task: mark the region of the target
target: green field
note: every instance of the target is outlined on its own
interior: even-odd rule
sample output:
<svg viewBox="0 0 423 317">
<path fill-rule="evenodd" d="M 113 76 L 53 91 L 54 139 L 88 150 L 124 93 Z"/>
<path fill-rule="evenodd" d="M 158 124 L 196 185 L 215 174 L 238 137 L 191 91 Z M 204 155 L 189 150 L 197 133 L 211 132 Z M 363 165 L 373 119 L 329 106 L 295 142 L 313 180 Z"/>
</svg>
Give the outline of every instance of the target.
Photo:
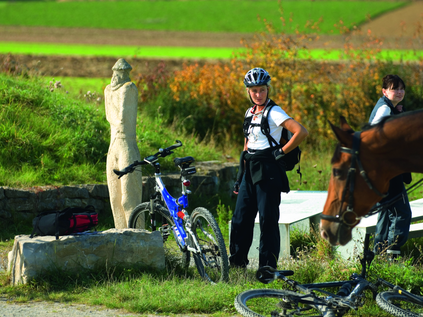
<svg viewBox="0 0 423 317">
<path fill-rule="evenodd" d="M 100 45 L 66 44 L 38 43 L 8 42 L 0 42 L 0 54 L 22 54 L 45 55 L 80 56 L 92 57 L 97 56 L 124 58 L 134 57 L 143 58 L 161 58 L 165 59 L 169 58 L 196 59 L 228 59 L 240 52 L 245 51 L 245 49 L 235 48 L 184 47 L 166 47 L 144 46 L 122 46 Z M 384 50 L 376 55 L 372 55 L 372 59 L 399 61 L 420 61 L 423 57 L 423 51 L 397 50 Z M 298 58 L 310 58 L 316 60 L 338 60 L 345 59 L 341 50 L 312 49 L 299 51 Z"/>
<path fill-rule="evenodd" d="M 25 54 L 55 55 L 92 56 L 125 57 L 163 58 L 182 58 L 223 59 L 230 58 L 237 49 L 228 48 L 192 47 L 174 47 L 138 46 L 122 46 L 100 45 L 67 44 L 45 43 L 7 42 L 0 42 L 0 53 Z"/>
<path fill-rule="evenodd" d="M 274 24 L 277 31 L 283 31 L 287 33 L 293 33 L 297 27 L 301 31 L 307 31 L 304 27 L 308 21 L 317 21 L 322 18 L 319 33 L 328 34 L 337 33 L 333 26 L 342 20 L 345 26 L 359 25 L 367 20 L 367 16 L 374 17 L 391 10 L 405 5 L 409 2 L 403 1 L 291 1 L 286 0 L 282 1 L 283 16 L 287 22 L 286 26 L 282 26 L 278 1 L 247 1 L 243 0 L 221 1 L 189 1 L 124 1 L 62 2 L 0 2 L 0 25 L 21 26 L 67 27 L 126 29 L 219 32 L 235 32 L 250 33 L 264 30 L 263 22 L 257 20 L 258 16 Z M 291 16 L 294 22 L 288 23 Z"/>
</svg>

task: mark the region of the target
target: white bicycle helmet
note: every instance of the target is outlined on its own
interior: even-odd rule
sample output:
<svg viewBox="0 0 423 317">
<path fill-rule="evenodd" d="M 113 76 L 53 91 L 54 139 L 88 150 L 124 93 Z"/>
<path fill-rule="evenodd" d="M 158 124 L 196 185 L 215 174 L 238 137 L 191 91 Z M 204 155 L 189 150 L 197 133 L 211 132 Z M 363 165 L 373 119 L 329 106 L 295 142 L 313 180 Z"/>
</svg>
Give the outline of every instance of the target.
<svg viewBox="0 0 423 317">
<path fill-rule="evenodd" d="M 251 87 L 256 86 L 268 85 L 271 80 L 269 73 L 265 70 L 261 68 L 253 68 L 247 72 L 244 78 L 244 84 L 247 88 Z"/>
</svg>

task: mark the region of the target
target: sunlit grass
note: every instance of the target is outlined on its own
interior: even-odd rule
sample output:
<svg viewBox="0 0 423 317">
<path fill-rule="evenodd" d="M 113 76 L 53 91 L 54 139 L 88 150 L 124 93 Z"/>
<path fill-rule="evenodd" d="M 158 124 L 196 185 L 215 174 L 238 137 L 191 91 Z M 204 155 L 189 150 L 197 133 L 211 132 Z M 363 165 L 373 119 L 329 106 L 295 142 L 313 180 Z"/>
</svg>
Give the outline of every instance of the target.
<svg viewBox="0 0 423 317">
<path fill-rule="evenodd" d="M 226 59 L 232 57 L 232 53 L 243 49 L 221 48 L 193 47 L 181 47 L 135 46 L 92 45 L 75 44 L 41 43 L 11 42 L 0 42 L 0 53 L 47 55 L 78 56 L 92 57 L 95 56 L 121 57 L 168 58 L 183 58 Z"/>
<path fill-rule="evenodd" d="M 284 29 L 287 33 L 294 33 L 298 29 L 303 32 L 307 23 L 316 22 L 323 17 L 318 29 L 318 33 L 339 33 L 332 26 L 342 20 L 345 26 L 350 27 L 367 21 L 368 16 L 373 18 L 383 13 L 409 4 L 405 1 L 293 1 L 286 0 L 281 2 L 286 24 L 282 24 L 280 19 L 281 15 L 278 1 L 241 1 L 237 0 L 227 1 L 197 1 L 193 0 L 183 1 L 70 1 L 62 2 L 50 1 L 18 2 L 3 2 L 0 14 L 0 25 L 12 25 L 74 28 L 78 27 L 95 28 L 158 30 L 209 32 L 233 32 L 248 33 L 264 31 L 265 27 L 257 18 L 265 19 L 274 24 L 277 31 Z M 293 17 L 296 23 L 288 22 Z"/>
<path fill-rule="evenodd" d="M 5 54 L 24 54 L 70 56 L 93 57 L 105 56 L 103 57 L 144 58 L 151 58 L 164 59 L 168 58 L 193 59 L 229 59 L 240 53 L 245 52 L 246 49 L 240 48 L 220 48 L 198 47 L 167 47 L 145 46 L 141 47 L 135 46 L 90 45 L 74 44 L 29 43 L 19 42 L 0 42 L 0 53 Z M 386 60 L 399 61 L 420 61 L 423 57 L 423 50 L 383 50 L 375 54 L 364 58 L 371 60 L 388 61 Z M 334 61 L 351 59 L 340 49 L 312 49 L 308 50 L 298 50 L 298 59 L 325 60 Z M 363 51 L 357 50 L 352 50 L 351 53 L 359 55 L 363 55 Z"/>
</svg>

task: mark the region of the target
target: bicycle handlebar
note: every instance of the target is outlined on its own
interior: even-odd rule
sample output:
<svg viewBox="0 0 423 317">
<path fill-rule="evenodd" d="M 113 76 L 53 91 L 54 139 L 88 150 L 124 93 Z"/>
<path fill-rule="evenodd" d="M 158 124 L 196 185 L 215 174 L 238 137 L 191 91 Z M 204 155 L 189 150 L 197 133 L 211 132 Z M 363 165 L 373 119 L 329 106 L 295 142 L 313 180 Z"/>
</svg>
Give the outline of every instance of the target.
<svg viewBox="0 0 423 317">
<path fill-rule="evenodd" d="M 119 170 L 113 169 L 113 172 L 117 175 L 119 180 L 122 176 L 123 176 L 134 171 L 136 166 L 142 165 L 151 164 L 157 161 L 159 157 L 165 157 L 173 153 L 172 150 L 176 148 L 180 147 L 183 145 L 181 141 L 177 140 L 176 139 L 176 143 L 164 149 L 160 148 L 158 152 L 152 155 L 145 157 L 143 161 L 134 161 L 134 163 L 126 167 L 122 170 Z"/>
<path fill-rule="evenodd" d="M 170 151 L 178 147 L 181 147 L 183 145 L 181 141 L 177 140 L 176 139 L 176 144 L 172 145 L 162 151 Z M 159 149 L 159 153 L 160 151 L 162 149 Z"/>
</svg>

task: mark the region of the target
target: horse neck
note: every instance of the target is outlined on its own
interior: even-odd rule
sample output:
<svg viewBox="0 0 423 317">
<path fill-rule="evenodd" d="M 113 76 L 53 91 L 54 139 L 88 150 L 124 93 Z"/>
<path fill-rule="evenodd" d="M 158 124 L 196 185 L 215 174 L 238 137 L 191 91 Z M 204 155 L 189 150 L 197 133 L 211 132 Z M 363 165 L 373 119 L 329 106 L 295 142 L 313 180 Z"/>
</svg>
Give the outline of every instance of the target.
<svg viewBox="0 0 423 317">
<path fill-rule="evenodd" d="M 423 111 L 416 111 L 386 122 L 382 127 L 377 126 L 369 130 L 362 133 L 362 153 L 368 153 L 369 159 L 375 161 L 374 168 L 379 169 L 389 177 L 398 175 L 405 172 L 410 172 L 423 173 L 423 139 Z"/>
</svg>

